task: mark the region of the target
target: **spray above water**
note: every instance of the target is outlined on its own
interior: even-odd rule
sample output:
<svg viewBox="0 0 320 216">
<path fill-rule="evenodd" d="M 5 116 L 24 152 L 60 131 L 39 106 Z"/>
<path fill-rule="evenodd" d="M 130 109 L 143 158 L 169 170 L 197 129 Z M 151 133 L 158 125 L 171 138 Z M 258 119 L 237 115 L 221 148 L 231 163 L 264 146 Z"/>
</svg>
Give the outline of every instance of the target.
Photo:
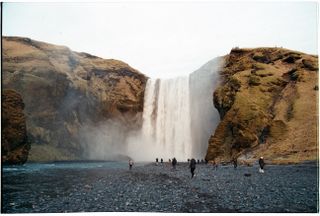
<svg viewBox="0 0 320 216">
<path fill-rule="evenodd" d="M 143 124 L 141 130 L 133 136 L 128 137 L 128 155 L 138 161 L 152 161 L 156 158 L 162 158 L 166 160 L 175 157 L 180 161 L 185 161 L 189 158 L 193 157 L 203 159 L 207 149 L 209 137 L 214 130 L 218 122 L 219 117 L 218 113 L 213 106 L 212 98 L 212 94 L 217 83 L 217 72 L 221 63 L 218 58 L 209 62 L 201 68 L 190 75 L 185 77 L 180 77 L 173 79 L 149 79 L 146 86 L 144 100 Z"/>
</svg>

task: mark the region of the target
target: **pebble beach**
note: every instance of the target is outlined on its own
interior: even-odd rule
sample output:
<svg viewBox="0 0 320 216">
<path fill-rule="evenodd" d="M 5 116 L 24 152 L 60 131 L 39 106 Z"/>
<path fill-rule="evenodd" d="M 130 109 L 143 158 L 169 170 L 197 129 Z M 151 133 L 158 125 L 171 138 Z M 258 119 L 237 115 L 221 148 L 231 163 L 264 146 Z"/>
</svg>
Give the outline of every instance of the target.
<svg viewBox="0 0 320 216">
<path fill-rule="evenodd" d="M 157 166 L 153 163 L 139 165 L 134 165 L 132 171 L 125 167 L 116 168 L 96 167 L 91 167 L 87 169 L 75 168 L 69 169 L 53 168 L 37 171 L 16 173 L 2 171 L 2 213 L 40 213 L 83 212 L 192 212 L 202 213 L 259 212 L 283 213 L 288 212 L 294 213 L 299 212 L 318 212 L 319 183 L 318 178 L 318 167 L 316 163 L 310 163 L 294 165 L 267 165 L 264 173 L 259 173 L 257 163 L 253 166 L 238 166 L 235 170 L 232 165 L 214 167 L 208 164 L 197 164 L 194 178 L 191 178 L 191 174 L 187 163 L 178 163 L 175 171 L 169 163 L 160 164 Z"/>
</svg>

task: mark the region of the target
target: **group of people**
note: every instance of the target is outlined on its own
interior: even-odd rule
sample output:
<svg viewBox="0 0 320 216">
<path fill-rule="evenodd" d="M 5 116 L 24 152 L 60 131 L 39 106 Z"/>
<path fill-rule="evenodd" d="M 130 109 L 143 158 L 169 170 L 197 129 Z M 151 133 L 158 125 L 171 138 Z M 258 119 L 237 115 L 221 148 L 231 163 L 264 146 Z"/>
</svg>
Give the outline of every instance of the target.
<svg viewBox="0 0 320 216">
<path fill-rule="evenodd" d="M 157 157 L 156 160 L 156 165 L 158 165 L 159 161 Z M 161 164 L 163 164 L 163 158 L 161 158 L 160 161 Z"/>
<path fill-rule="evenodd" d="M 265 163 L 263 157 L 260 157 L 258 162 L 259 164 L 259 171 L 260 173 L 264 173 L 264 169 Z M 233 158 L 232 160 L 233 166 L 234 164 L 234 169 L 236 169 L 238 165 L 237 158 Z"/>
<path fill-rule="evenodd" d="M 195 159 L 194 158 L 190 159 L 192 160 L 188 159 L 190 171 L 191 171 L 191 178 L 193 178 L 195 174 L 196 165 L 197 163 Z M 263 157 L 260 157 L 259 162 L 258 160 L 259 166 L 259 171 L 260 173 L 264 173 L 264 169 L 265 163 Z M 172 163 L 172 166 L 173 170 L 176 170 L 177 161 L 175 157 L 171 160 L 172 159 L 169 159 L 169 163 Z M 234 166 L 234 169 L 236 169 L 238 164 L 236 158 L 234 158 L 233 157 L 232 162 Z M 129 170 L 131 170 L 134 164 L 132 159 L 130 159 L 129 162 Z M 156 157 L 156 164 L 157 166 L 159 161 Z M 163 164 L 163 160 L 161 157 L 160 163 Z M 213 165 L 215 166 L 216 169 L 216 163 L 214 161 Z M 206 165 L 208 162 L 206 159 L 205 161 Z M 200 162 L 200 160 L 198 160 L 198 165 Z"/>
</svg>

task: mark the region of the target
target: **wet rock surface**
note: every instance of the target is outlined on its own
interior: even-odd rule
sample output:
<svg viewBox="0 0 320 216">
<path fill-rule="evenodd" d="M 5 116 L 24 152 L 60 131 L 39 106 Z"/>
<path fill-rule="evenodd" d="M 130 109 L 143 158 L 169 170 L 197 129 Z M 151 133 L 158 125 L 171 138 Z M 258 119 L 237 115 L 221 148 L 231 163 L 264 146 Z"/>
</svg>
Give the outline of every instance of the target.
<svg viewBox="0 0 320 216">
<path fill-rule="evenodd" d="M 316 164 L 285 165 L 277 166 L 267 166 L 264 173 L 259 173 L 257 164 L 252 167 L 240 166 L 236 169 L 231 166 L 220 166 L 216 169 L 211 165 L 199 164 L 196 169 L 196 175 L 192 180 L 188 165 L 180 163 L 174 171 L 169 164 L 156 166 L 152 164 L 136 166 L 130 171 L 126 168 L 112 169 L 104 167 L 99 167 L 87 169 L 75 168 L 62 169 L 58 168 L 44 169 L 31 172 L 2 172 L 2 213 L 35 213 L 40 212 L 45 213 L 76 212 L 213 212 L 318 212 L 318 168 Z"/>
</svg>

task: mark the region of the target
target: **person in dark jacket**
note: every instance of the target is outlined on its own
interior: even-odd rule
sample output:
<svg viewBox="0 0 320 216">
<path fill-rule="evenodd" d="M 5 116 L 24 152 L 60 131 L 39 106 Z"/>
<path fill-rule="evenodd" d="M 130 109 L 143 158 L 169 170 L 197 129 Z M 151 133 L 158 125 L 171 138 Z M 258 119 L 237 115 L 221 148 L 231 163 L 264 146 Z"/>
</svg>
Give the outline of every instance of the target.
<svg viewBox="0 0 320 216">
<path fill-rule="evenodd" d="M 238 164 L 237 163 L 237 158 L 235 157 L 234 156 L 233 161 L 234 169 L 236 169 Z"/>
<path fill-rule="evenodd" d="M 161 161 L 161 166 L 163 163 L 163 158 L 161 158 L 160 163 Z"/>
<path fill-rule="evenodd" d="M 158 158 L 156 158 L 156 165 L 158 165 Z"/>
<path fill-rule="evenodd" d="M 134 163 L 133 160 L 130 159 L 129 162 L 129 170 L 131 170 L 133 166 Z"/>
<path fill-rule="evenodd" d="M 193 157 L 190 162 L 191 177 L 192 179 L 194 177 L 194 173 L 196 166 L 196 161 Z"/>
<path fill-rule="evenodd" d="M 260 173 L 264 173 L 264 167 L 265 165 L 263 157 L 260 157 L 259 162 L 260 169 L 259 170 Z"/>
<path fill-rule="evenodd" d="M 172 164 L 174 171 L 176 168 L 177 161 L 175 157 L 172 159 Z"/>
</svg>

